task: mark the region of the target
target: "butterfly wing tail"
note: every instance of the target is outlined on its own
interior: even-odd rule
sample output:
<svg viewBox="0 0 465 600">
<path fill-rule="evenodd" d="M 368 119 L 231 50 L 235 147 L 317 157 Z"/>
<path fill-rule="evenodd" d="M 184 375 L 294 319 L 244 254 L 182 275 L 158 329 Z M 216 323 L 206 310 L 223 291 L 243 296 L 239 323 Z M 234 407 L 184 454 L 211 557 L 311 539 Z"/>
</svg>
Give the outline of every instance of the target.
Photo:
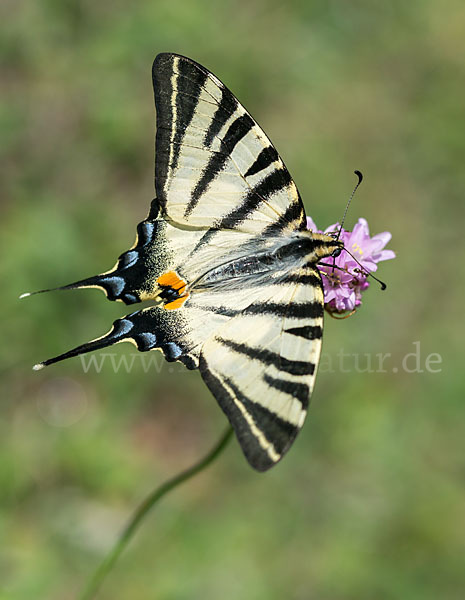
<svg viewBox="0 0 465 600">
<path fill-rule="evenodd" d="M 93 351 L 101 349 L 123 341 L 131 341 L 129 334 L 133 328 L 133 323 L 130 317 L 116 320 L 108 333 L 93 340 L 78 346 L 66 352 L 36 364 L 32 369 L 39 370 L 46 366 L 59 362 L 63 360 Z"/>
<path fill-rule="evenodd" d="M 179 360 L 189 369 L 195 369 L 198 365 L 198 360 L 195 348 L 182 333 L 185 329 L 182 314 L 178 311 L 166 311 L 157 307 L 151 307 L 135 312 L 115 321 L 108 333 L 91 341 L 78 346 L 73 349 L 37 364 L 32 369 L 39 370 L 46 366 L 93 351 L 98 350 L 123 342 L 129 342 L 136 346 L 138 350 L 142 352 L 157 349 L 163 353 L 166 360 L 170 362 Z M 177 336 L 172 332 L 178 332 Z"/>
</svg>

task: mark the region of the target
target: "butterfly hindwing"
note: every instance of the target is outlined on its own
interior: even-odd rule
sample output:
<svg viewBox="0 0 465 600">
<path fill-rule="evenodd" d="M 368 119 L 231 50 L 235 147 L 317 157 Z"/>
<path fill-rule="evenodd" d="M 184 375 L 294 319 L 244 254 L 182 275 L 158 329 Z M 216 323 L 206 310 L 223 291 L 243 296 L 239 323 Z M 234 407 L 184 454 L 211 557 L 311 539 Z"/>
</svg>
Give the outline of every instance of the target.
<svg viewBox="0 0 465 600">
<path fill-rule="evenodd" d="M 320 353 L 323 322 L 323 294 L 318 270 L 311 267 L 303 267 L 290 272 L 269 277 L 267 283 L 255 287 L 234 285 L 230 288 L 205 289 L 194 292 L 179 310 L 165 310 L 158 307 L 149 307 L 117 320 L 107 335 L 48 361 L 45 364 L 125 341 L 133 342 L 140 351 L 161 350 L 168 361 L 180 361 L 190 369 L 200 368 L 201 375 L 232 424 L 244 454 L 251 465 L 259 471 L 267 470 L 282 458 L 303 425 L 312 391 Z"/>
<path fill-rule="evenodd" d="M 312 391 L 320 353 L 323 322 L 323 295 L 319 273 L 314 268 L 302 268 L 294 272 L 296 283 L 283 285 L 273 291 L 264 286 L 262 296 L 265 300 L 258 299 L 209 337 L 202 348 L 200 360 L 200 373 L 229 419 L 235 431 L 242 449 L 251 465 L 261 471 L 268 469 L 279 461 L 292 443 L 303 424 Z"/>
</svg>

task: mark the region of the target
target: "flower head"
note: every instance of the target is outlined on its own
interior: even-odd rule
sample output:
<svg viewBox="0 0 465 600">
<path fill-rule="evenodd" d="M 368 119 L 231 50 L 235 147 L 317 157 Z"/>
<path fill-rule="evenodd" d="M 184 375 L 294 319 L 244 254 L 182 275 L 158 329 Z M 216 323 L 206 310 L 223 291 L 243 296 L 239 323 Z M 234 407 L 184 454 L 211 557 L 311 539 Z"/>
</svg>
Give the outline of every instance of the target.
<svg viewBox="0 0 465 600">
<path fill-rule="evenodd" d="M 384 232 L 371 237 L 367 221 L 360 217 L 352 232 L 342 228 L 339 239 L 344 243 L 344 247 L 348 252 L 343 250 L 337 258 L 329 258 L 324 261 L 327 265 L 320 263 L 318 266 L 322 276 L 324 292 L 325 309 L 331 313 L 341 313 L 353 310 L 361 304 L 362 292 L 371 285 L 367 280 L 367 273 L 376 271 L 378 262 L 395 258 L 395 252 L 383 249 L 393 236 L 388 232 Z M 320 232 L 311 218 L 307 216 L 307 229 Z M 339 230 L 340 225 L 337 223 L 327 228 L 323 233 L 333 233 Z M 333 268 L 333 263 L 338 268 Z"/>
</svg>

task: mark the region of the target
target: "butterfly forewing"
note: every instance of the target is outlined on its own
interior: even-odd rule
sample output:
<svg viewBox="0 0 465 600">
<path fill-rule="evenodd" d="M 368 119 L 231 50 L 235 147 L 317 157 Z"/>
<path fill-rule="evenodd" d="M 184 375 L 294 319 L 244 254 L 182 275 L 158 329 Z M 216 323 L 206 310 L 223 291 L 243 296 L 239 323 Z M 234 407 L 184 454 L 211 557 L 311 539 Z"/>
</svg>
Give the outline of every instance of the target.
<svg viewBox="0 0 465 600">
<path fill-rule="evenodd" d="M 277 220 L 282 226 L 305 227 L 305 217 L 296 186 L 275 149 L 262 130 L 228 89 L 208 70 L 191 60 L 174 54 L 160 54 L 153 64 L 153 78 L 157 115 L 156 158 L 155 182 L 157 194 L 168 217 L 177 223 L 198 227 L 233 228 L 258 234 L 270 225 L 276 227 Z"/>
</svg>

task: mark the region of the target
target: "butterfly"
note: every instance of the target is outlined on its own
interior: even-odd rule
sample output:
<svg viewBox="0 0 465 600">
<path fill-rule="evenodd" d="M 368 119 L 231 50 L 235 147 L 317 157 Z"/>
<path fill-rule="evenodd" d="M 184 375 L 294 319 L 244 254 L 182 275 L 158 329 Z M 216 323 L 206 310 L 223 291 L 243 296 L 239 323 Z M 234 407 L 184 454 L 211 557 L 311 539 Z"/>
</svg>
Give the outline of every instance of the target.
<svg viewBox="0 0 465 600">
<path fill-rule="evenodd" d="M 109 299 L 131 304 L 150 300 L 153 304 L 115 321 L 109 333 L 36 365 L 35 369 L 87 352 L 128 340 L 141 351 L 160 350 L 168 361 L 180 361 L 189 369 L 197 369 L 231 423 L 246 459 L 257 471 L 265 471 L 277 463 L 289 449 L 304 423 L 319 361 L 323 326 L 324 299 L 318 263 L 324 258 L 339 255 L 344 245 L 333 236 L 307 231 L 304 205 L 290 174 L 265 133 L 224 84 L 206 68 L 188 58 L 170 52 L 157 55 L 152 68 L 157 121 L 155 171 L 156 195 L 146 219 L 138 225 L 135 244 L 120 256 L 112 270 L 56 289 L 101 288 Z"/>
</svg>

